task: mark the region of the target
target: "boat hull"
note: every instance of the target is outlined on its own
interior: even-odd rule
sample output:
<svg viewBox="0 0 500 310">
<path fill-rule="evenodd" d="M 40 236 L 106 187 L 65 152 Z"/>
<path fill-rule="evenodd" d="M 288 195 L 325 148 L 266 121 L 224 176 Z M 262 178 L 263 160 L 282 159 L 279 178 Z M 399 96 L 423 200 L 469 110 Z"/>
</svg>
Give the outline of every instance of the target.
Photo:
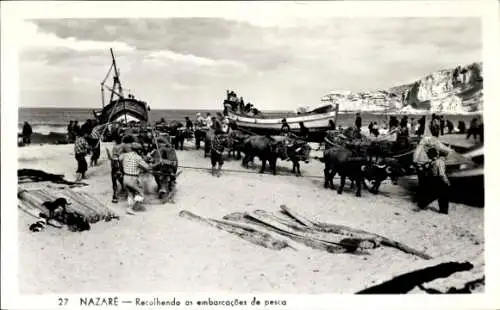
<svg viewBox="0 0 500 310">
<path fill-rule="evenodd" d="M 448 176 L 451 185 L 450 190 L 450 201 L 476 207 L 484 207 L 484 172 L 482 167 L 478 168 L 452 172 Z M 399 185 L 405 188 L 414 194 L 415 194 L 418 186 L 418 178 L 416 175 L 412 175 L 401 178 L 398 182 Z"/>
<path fill-rule="evenodd" d="M 99 123 L 104 124 L 110 122 L 148 122 L 148 110 L 147 103 L 134 99 L 128 98 L 126 99 L 121 99 L 113 101 L 102 109 L 96 112 L 99 114 Z"/>
<path fill-rule="evenodd" d="M 229 111 L 228 116 L 232 121 L 236 122 L 237 126 L 252 133 L 263 135 L 276 135 L 280 133 L 282 125 L 282 120 L 285 119 L 290 127 L 291 131 L 298 134 L 300 127 L 299 123 L 303 122 L 310 132 L 309 139 L 312 142 L 322 142 L 326 132 L 330 127 L 330 121 L 335 122 L 336 116 L 336 111 L 320 114 L 315 114 L 299 115 L 291 117 L 275 118 L 256 118 L 247 116 L 239 115 Z"/>
</svg>

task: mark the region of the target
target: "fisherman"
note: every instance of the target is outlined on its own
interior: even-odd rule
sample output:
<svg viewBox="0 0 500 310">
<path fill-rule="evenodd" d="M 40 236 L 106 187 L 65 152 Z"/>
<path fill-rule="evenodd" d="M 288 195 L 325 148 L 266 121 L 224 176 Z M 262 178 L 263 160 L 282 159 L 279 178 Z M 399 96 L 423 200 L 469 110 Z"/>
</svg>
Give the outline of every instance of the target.
<svg viewBox="0 0 500 310">
<path fill-rule="evenodd" d="M 439 117 L 434 114 L 432 114 L 431 121 L 429 128 L 432 136 L 437 137 L 439 137 L 440 129 Z"/>
<path fill-rule="evenodd" d="M 205 121 L 205 125 L 209 128 L 211 128 L 213 125 L 213 118 L 209 112 L 206 115 Z"/>
<path fill-rule="evenodd" d="M 90 153 L 91 149 L 86 139 L 85 138 L 83 130 L 79 129 L 76 133 L 76 139 L 74 144 L 74 148 L 75 158 L 77 162 L 77 170 L 76 172 L 77 176 L 76 180 L 78 181 L 85 178 L 85 174 L 88 168 L 85 156 Z"/>
<path fill-rule="evenodd" d="M 291 130 L 289 125 L 286 120 L 287 119 L 282 119 L 281 135 L 288 136 L 290 132 L 290 130 Z"/>
<path fill-rule="evenodd" d="M 188 130 L 192 131 L 194 128 L 194 127 L 193 123 L 189 117 L 190 116 L 186 116 L 185 119 L 186 125 L 185 123 L 186 130 Z"/>
<path fill-rule="evenodd" d="M 122 190 L 125 190 L 123 182 L 123 168 L 119 160 L 120 155 L 130 146 L 122 143 L 122 137 L 118 134 L 114 136 L 115 143 L 112 149 L 111 160 L 111 172 L 113 191 L 112 203 L 118 203 L 117 190 L 118 185 L 117 182 L 121 182 L 120 183 Z"/>
<path fill-rule="evenodd" d="M 355 123 L 355 127 L 359 133 L 360 132 L 361 132 L 362 123 L 362 119 L 361 118 L 360 113 L 356 113 Z"/>
<path fill-rule="evenodd" d="M 224 137 L 224 133 L 221 126 L 219 122 L 215 122 L 215 128 L 214 136 L 211 142 L 211 150 L 210 154 L 212 169 L 212 175 L 219 177 L 221 176 L 221 170 L 224 163 L 223 156 L 224 146 L 223 141 Z M 218 163 L 218 168 L 216 172 L 216 166 Z"/>
<path fill-rule="evenodd" d="M 371 121 L 368 126 L 369 134 L 373 134 L 373 122 Z"/>
<path fill-rule="evenodd" d="M 335 130 L 336 128 L 335 122 L 333 120 L 329 120 L 328 126 L 329 130 Z"/>
<path fill-rule="evenodd" d="M 68 125 L 67 128 L 67 139 L 68 143 L 73 143 L 75 139 L 75 134 L 73 126 L 73 122 L 74 121 L 70 120 Z"/>
<path fill-rule="evenodd" d="M 449 206 L 449 195 L 450 183 L 446 175 L 445 167 L 445 160 L 443 151 L 441 155 L 436 148 L 431 148 L 426 152 L 430 160 L 428 169 L 429 169 L 428 179 L 425 181 L 425 185 L 419 184 L 426 187 L 420 193 L 418 205 L 420 209 L 424 209 L 432 202 L 436 199 L 438 199 L 439 209 L 439 213 L 448 214 Z"/>
<path fill-rule="evenodd" d="M 299 122 L 300 129 L 300 133 L 299 133 L 301 137 L 307 141 L 307 140 L 309 136 L 309 129 L 305 126 L 303 122 Z"/>
<path fill-rule="evenodd" d="M 224 116 L 221 123 L 222 123 L 222 130 L 224 133 L 228 133 L 230 128 L 229 125 L 230 122 L 228 117 L 226 116 Z"/>
<path fill-rule="evenodd" d="M 132 142 L 129 149 L 127 149 L 120 155 L 119 160 L 122 164 L 124 175 L 124 183 L 127 193 L 127 197 L 128 207 L 126 212 L 131 215 L 135 214 L 134 209 L 137 203 L 144 201 L 144 197 L 139 178 L 139 173 L 143 170 L 151 170 L 151 168 L 139 154 L 140 149 L 142 148 L 140 144 L 136 142 Z"/>
<path fill-rule="evenodd" d="M 478 122 L 477 118 L 473 118 L 470 123 L 470 125 L 467 134 L 466 138 L 467 140 L 469 139 L 471 135 L 472 135 L 475 141 L 478 134 Z"/>
<path fill-rule="evenodd" d="M 446 126 L 448 130 L 448 134 L 452 134 L 454 130 L 454 126 L 453 122 L 448 119 L 446 122 Z"/>
<path fill-rule="evenodd" d="M 74 120 L 73 125 L 73 131 L 76 139 L 76 133 L 80 130 L 80 126 L 77 120 Z"/>
<path fill-rule="evenodd" d="M 445 120 L 443 115 L 441 115 L 439 119 L 440 128 L 440 132 L 441 136 L 444 135 L 445 124 Z"/>
<path fill-rule="evenodd" d="M 23 143 L 27 145 L 29 145 L 31 142 L 31 136 L 33 132 L 31 125 L 26 121 L 25 120 L 22 131 Z"/>
<path fill-rule="evenodd" d="M 416 133 L 419 136 L 423 136 L 425 131 L 425 126 L 426 120 L 425 116 L 423 116 L 418 120 L 419 125 L 418 129 Z"/>
<path fill-rule="evenodd" d="M 409 132 L 407 124 L 407 120 L 403 119 L 402 118 L 400 125 L 400 127 L 397 134 L 396 141 L 396 145 L 395 143 L 396 149 L 397 149 L 401 150 L 406 149 L 409 147 Z"/>
<path fill-rule="evenodd" d="M 461 119 L 458 123 L 458 129 L 460 134 L 465 134 L 466 132 L 466 126 L 464 121 L 462 120 Z"/>
<path fill-rule="evenodd" d="M 413 136 L 417 134 L 418 126 L 417 120 L 416 119 L 412 117 L 410 120 L 410 134 Z"/>
<path fill-rule="evenodd" d="M 82 133 L 85 135 L 89 135 L 91 133 L 92 129 L 93 128 L 92 123 L 90 119 L 87 119 L 85 123 L 81 126 Z"/>
<path fill-rule="evenodd" d="M 379 135 L 379 127 L 377 123 L 378 122 L 374 122 L 372 130 L 373 135 L 376 137 L 380 136 Z"/>
<path fill-rule="evenodd" d="M 89 144 L 92 149 L 92 154 L 91 159 L 90 166 L 97 166 L 98 160 L 100 157 L 100 142 L 101 136 L 103 132 L 106 128 L 105 124 L 101 125 L 97 125 L 93 127 L 89 136 L 88 139 Z"/>
</svg>

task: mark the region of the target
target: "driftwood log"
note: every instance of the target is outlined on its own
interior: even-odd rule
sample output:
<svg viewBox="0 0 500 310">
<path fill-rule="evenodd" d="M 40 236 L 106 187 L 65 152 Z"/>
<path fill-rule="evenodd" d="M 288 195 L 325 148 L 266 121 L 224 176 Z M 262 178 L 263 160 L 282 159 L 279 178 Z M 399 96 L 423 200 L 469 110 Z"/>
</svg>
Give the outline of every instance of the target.
<svg viewBox="0 0 500 310">
<path fill-rule="evenodd" d="M 261 231 L 255 228 L 243 225 L 238 225 L 233 223 L 204 218 L 186 210 L 181 210 L 179 216 L 198 222 L 203 223 L 238 236 L 243 239 L 255 244 L 271 249 L 276 250 L 281 250 L 285 248 L 290 247 L 286 241 L 277 239 L 269 234 Z"/>
<path fill-rule="evenodd" d="M 448 262 L 444 263 L 441 263 L 437 265 L 417 270 L 397 276 L 389 280 L 374 286 L 361 290 L 355 294 L 403 294 L 407 293 L 416 287 L 439 278 L 446 278 L 457 272 L 471 270 L 474 266 L 469 262 L 465 262 L 461 263 L 457 262 Z"/>
<path fill-rule="evenodd" d="M 247 223 L 248 224 L 257 226 L 271 231 L 280 235 L 285 236 L 296 242 L 300 243 L 312 248 L 329 252 L 330 253 L 340 253 L 353 252 L 357 249 L 350 245 L 342 245 L 323 240 L 318 239 L 311 235 L 301 231 L 295 231 L 291 228 L 283 224 L 276 221 L 271 217 L 267 217 L 261 214 L 236 213 L 232 213 L 224 217 L 224 219 Z"/>
<path fill-rule="evenodd" d="M 33 169 L 18 169 L 18 183 L 29 182 L 42 182 L 47 181 L 58 184 L 63 184 L 71 186 L 85 186 L 89 184 L 81 182 L 74 182 L 68 181 L 64 179 L 64 175 L 60 175 L 48 173 L 41 170 Z"/>
<path fill-rule="evenodd" d="M 373 233 L 362 230 L 352 228 L 347 226 L 315 222 L 304 217 L 293 211 L 285 205 L 281 205 L 280 207 L 283 213 L 306 227 L 312 228 L 320 231 L 338 234 L 363 239 L 363 238 L 370 239 L 370 237 L 376 240 L 380 240 L 380 244 L 398 249 L 404 252 L 415 255 L 424 259 L 432 259 L 431 256 L 423 252 L 412 248 L 400 242 L 392 240 L 386 237 Z"/>
</svg>

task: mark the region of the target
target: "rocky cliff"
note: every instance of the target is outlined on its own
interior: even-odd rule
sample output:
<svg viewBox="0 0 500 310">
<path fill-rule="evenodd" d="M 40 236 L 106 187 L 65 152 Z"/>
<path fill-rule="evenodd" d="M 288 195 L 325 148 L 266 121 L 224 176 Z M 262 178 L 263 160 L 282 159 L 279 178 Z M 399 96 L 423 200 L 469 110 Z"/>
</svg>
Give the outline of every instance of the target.
<svg viewBox="0 0 500 310">
<path fill-rule="evenodd" d="M 482 63 L 474 63 L 466 66 L 459 66 L 455 68 L 442 70 L 432 73 L 412 83 L 398 86 L 385 90 L 355 93 L 347 92 L 333 92 L 325 96 L 324 99 L 330 99 L 340 104 L 340 110 L 354 111 L 358 110 L 378 112 L 407 112 L 420 113 L 431 112 L 451 114 L 478 112 L 483 111 L 483 71 Z"/>
</svg>

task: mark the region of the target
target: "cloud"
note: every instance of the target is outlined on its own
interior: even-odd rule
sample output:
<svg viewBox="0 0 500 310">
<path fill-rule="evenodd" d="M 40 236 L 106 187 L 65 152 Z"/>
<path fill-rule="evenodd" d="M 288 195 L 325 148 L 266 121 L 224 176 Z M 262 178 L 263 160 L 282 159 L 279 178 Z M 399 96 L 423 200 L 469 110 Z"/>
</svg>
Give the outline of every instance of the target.
<svg viewBox="0 0 500 310">
<path fill-rule="evenodd" d="M 168 107 L 217 107 L 227 89 L 234 89 L 261 108 L 275 109 L 281 107 L 293 110 L 297 105 L 314 102 L 331 89 L 358 91 L 385 88 L 408 82 L 434 71 L 464 63 L 481 60 L 481 20 L 477 18 L 297 18 L 272 19 L 266 13 L 262 19 L 237 16 L 222 18 L 115 19 L 80 19 L 34 20 L 28 22 L 29 42 L 25 44 L 21 56 L 21 87 L 25 90 L 47 87 L 47 89 L 77 89 L 88 92 L 87 102 L 73 97 L 75 105 L 90 105 L 88 98 L 95 97 L 99 100 L 99 85 L 110 64 L 109 47 L 113 47 L 124 85 L 133 89 L 138 97 L 144 96 L 157 104 L 168 102 Z"/>
</svg>

